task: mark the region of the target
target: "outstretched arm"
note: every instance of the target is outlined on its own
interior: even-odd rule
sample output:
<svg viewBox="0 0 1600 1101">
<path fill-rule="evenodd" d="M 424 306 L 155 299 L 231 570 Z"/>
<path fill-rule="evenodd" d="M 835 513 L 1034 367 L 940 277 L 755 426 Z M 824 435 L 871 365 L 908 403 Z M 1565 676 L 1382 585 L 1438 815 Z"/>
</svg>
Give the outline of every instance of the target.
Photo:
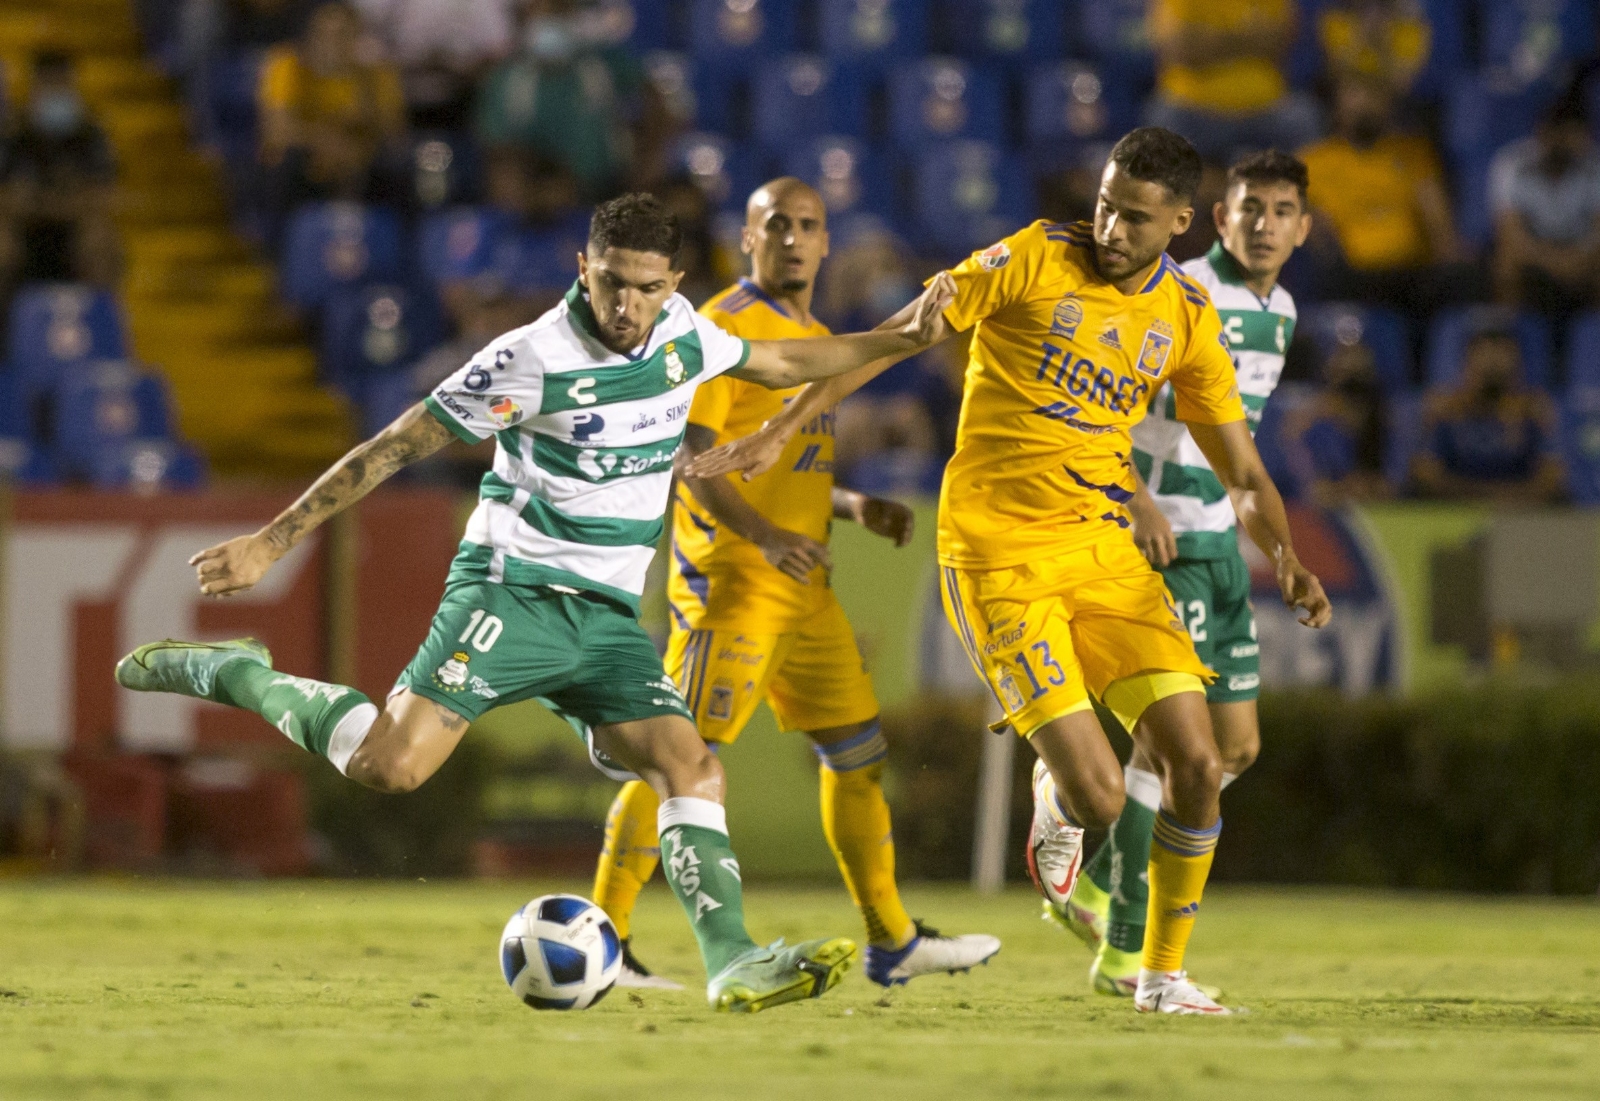
<svg viewBox="0 0 1600 1101">
<path fill-rule="evenodd" d="M 886 360 L 879 370 L 925 349 L 946 337 L 949 331 L 942 313 L 955 297 L 955 284 L 947 273 L 940 273 L 910 308 L 910 313 L 899 326 L 882 326 L 871 332 L 827 337 L 751 342 L 749 359 L 731 375 L 774 389 L 782 389 L 849 373 Z"/>
<path fill-rule="evenodd" d="M 1230 497 L 1237 516 L 1254 542 L 1273 563 L 1284 604 L 1290 608 L 1301 607 L 1305 614 L 1298 618 L 1302 625 L 1322 627 L 1331 619 L 1331 605 L 1318 579 L 1299 562 L 1292 545 L 1287 517 L 1280 495 L 1262 463 L 1245 420 L 1216 425 L 1189 422 L 1188 429 Z"/>
<path fill-rule="evenodd" d="M 688 474 L 699 477 L 721 476 L 738 472 L 748 481 L 764 473 L 774 465 L 795 433 L 803 426 L 906 357 L 896 355 L 875 360 L 845 373 L 808 385 L 775 416 L 756 432 L 693 458 L 685 469 Z M 926 293 L 877 326 L 874 332 L 900 330 L 914 321 Z M 948 325 L 940 315 L 939 321 L 944 327 L 930 345 L 949 336 Z"/>
<path fill-rule="evenodd" d="M 355 447 L 319 478 L 296 502 L 264 528 L 199 552 L 189 562 L 196 567 L 202 594 L 220 596 L 249 589 L 264 576 L 273 564 L 320 524 L 355 503 L 401 468 L 434 454 L 456 437 L 419 402 L 371 439 Z"/>
</svg>

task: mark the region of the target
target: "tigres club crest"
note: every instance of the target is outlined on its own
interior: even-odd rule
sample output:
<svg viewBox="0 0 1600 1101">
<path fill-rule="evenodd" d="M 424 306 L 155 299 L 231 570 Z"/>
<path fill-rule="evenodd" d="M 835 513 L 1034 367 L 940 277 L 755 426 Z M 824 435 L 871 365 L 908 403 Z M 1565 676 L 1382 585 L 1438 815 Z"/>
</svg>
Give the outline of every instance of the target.
<svg viewBox="0 0 1600 1101">
<path fill-rule="evenodd" d="M 1162 375 L 1172 348 L 1173 340 L 1171 335 L 1160 333 L 1153 328 L 1147 331 L 1137 362 L 1137 370 L 1153 378 L 1158 378 Z"/>
<path fill-rule="evenodd" d="M 682 383 L 686 377 L 686 368 L 675 348 L 675 342 L 668 342 L 664 347 L 664 356 L 666 367 L 666 375 L 668 382 L 675 386 Z"/>
<path fill-rule="evenodd" d="M 1061 300 L 1054 309 L 1051 325 L 1051 333 L 1072 340 L 1083 319 L 1083 307 L 1074 297 L 1070 296 Z"/>
</svg>

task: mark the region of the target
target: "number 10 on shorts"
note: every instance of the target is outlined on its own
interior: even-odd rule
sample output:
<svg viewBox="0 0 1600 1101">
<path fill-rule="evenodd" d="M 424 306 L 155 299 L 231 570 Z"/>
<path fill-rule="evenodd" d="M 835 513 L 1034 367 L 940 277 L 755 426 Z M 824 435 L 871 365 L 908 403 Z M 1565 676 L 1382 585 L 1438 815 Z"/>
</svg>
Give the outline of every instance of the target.
<svg viewBox="0 0 1600 1101">
<path fill-rule="evenodd" d="M 499 617 L 487 614 L 484 609 L 477 609 L 472 614 L 466 628 L 458 638 L 458 643 L 470 643 L 473 648 L 481 653 L 489 652 L 503 631 L 503 622 Z"/>
</svg>

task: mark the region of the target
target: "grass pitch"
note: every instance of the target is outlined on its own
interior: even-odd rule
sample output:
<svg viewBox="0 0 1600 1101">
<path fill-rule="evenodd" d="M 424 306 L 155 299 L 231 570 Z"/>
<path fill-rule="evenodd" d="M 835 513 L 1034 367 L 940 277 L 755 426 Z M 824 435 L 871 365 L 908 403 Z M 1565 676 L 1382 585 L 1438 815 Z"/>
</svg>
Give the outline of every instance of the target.
<svg viewBox="0 0 1600 1101">
<path fill-rule="evenodd" d="M 1600 1087 L 1600 907 L 1594 903 L 1301 891 L 1214 890 L 1190 955 L 1194 970 L 1254 1012 L 1232 1020 L 1155 1019 L 1085 990 L 1086 953 L 1073 939 L 1038 920 L 1036 899 L 1020 890 L 989 900 L 956 888 L 912 886 L 909 907 L 949 931 L 994 931 L 1006 940 L 999 958 L 968 976 L 923 978 L 887 996 L 856 973 L 828 997 L 741 1019 L 710 1014 L 691 937 L 675 903 L 659 881 L 646 893 L 634 931 L 644 959 L 690 986 L 683 994 L 617 992 L 587 1013 L 533 1013 L 511 998 L 498 974 L 495 941 L 506 916 L 529 897 L 576 883 L 208 884 L 96 881 L 0 883 L 0 1098 L 324 1098 L 781 1099 L 1078 1097 L 1236 1099 L 1596 1097 Z M 859 929 L 842 889 L 801 890 L 752 884 L 747 909 L 757 936 L 793 938 Z"/>
</svg>

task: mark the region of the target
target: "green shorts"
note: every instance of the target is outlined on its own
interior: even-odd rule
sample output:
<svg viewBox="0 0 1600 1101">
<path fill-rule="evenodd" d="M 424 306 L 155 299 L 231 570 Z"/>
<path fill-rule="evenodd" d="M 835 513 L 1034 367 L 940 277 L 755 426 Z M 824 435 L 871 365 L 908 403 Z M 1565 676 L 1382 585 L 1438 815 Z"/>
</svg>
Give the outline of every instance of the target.
<svg viewBox="0 0 1600 1101">
<path fill-rule="evenodd" d="M 1251 582 L 1248 568 L 1241 555 L 1214 559 L 1178 559 L 1161 571 L 1201 660 L 1219 674 L 1217 680 L 1207 687 L 1207 701 L 1213 703 L 1248 701 L 1258 698 L 1260 681 L 1259 642 L 1250 596 Z"/>
<path fill-rule="evenodd" d="M 516 586 L 473 579 L 448 583 L 427 638 L 396 684 L 472 720 L 495 707 L 534 698 L 562 716 L 588 741 L 589 727 L 668 715 L 693 719 L 676 685 L 668 678 L 651 639 L 625 609 L 605 597 L 535 586 Z M 596 756 L 591 752 L 600 768 L 611 772 L 615 765 Z"/>
</svg>

